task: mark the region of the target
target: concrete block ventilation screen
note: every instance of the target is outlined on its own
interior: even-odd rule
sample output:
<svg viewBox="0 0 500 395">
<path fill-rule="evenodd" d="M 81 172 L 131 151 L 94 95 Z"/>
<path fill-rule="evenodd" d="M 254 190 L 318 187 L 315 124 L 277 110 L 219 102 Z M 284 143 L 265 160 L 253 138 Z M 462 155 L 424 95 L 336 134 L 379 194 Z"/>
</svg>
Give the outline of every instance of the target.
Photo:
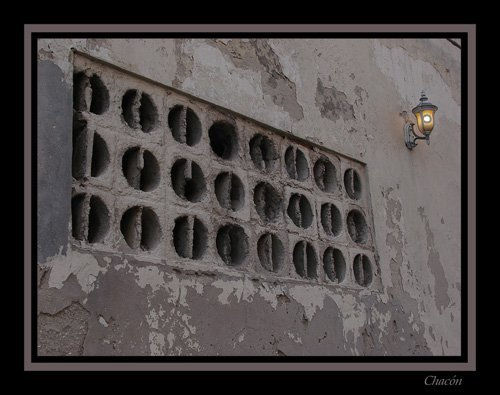
<svg viewBox="0 0 500 395">
<path fill-rule="evenodd" d="M 77 248 L 104 251 L 125 256 L 130 254 L 143 260 L 189 269 L 249 275 L 276 281 L 287 281 L 376 290 L 380 289 L 380 274 L 374 242 L 373 223 L 366 166 L 357 161 L 275 130 L 221 108 L 77 54 L 74 63 L 74 106 L 73 137 L 72 243 Z"/>
</svg>

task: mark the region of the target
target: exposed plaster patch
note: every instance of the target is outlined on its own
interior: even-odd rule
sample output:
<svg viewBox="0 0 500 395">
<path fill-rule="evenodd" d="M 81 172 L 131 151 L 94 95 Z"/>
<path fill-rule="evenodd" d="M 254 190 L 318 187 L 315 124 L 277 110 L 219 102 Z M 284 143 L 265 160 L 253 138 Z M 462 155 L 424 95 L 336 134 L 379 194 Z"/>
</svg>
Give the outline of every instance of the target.
<svg viewBox="0 0 500 395">
<path fill-rule="evenodd" d="M 253 282 L 246 277 L 242 279 L 236 280 L 216 280 L 210 285 L 222 290 L 218 297 L 219 302 L 223 304 L 230 304 L 231 295 L 233 295 L 238 303 L 242 300 L 249 302 L 253 300 L 254 295 L 258 295 L 268 302 L 275 309 L 276 309 L 281 298 L 287 298 L 286 293 L 286 289 L 283 285 L 277 284 L 271 286 L 268 282 L 263 282 L 257 287 Z"/>
<path fill-rule="evenodd" d="M 332 299 L 338 307 L 342 316 L 343 331 L 344 337 L 348 342 L 349 336 L 352 336 L 355 345 L 356 340 L 360 334 L 360 330 L 366 323 L 366 309 L 364 304 L 356 299 L 352 294 L 337 294 L 323 287 L 304 285 L 297 285 L 290 288 L 289 292 L 290 296 L 298 302 L 304 309 L 304 314 L 308 321 L 312 320 L 317 311 L 323 309 L 325 298 L 328 297 Z M 357 353 L 354 347 L 351 352 Z"/>
<path fill-rule="evenodd" d="M 357 86 L 354 88 L 354 92 L 357 98 L 354 103 L 357 106 L 361 106 L 363 105 L 365 100 L 368 99 L 369 96 L 365 89 L 359 86 Z"/>
<path fill-rule="evenodd" d="M 244 277 L 244 279 L 236 280 L 218 280 L 214 281 L 211 285 L 222 290 L 218 297 L 219 302 L 223 304 L 230 304 L 229 298 L 233 295 L 238 303 L 243 299 L 248 302 L 251 302 L 256 291 L 254 286 L 251 281 Z"/>
<path fill-rule="evenodd" d="M 101 267 L 94 256 L 89 254 L 84 254 L 73 250 L 69 250 L 67 255 L 63 256 L 57 256 L 50 262 L 47 265 L 51 267 L 49 279 L 49 288 L 54 288 L 61 289 L 68 278 L 71 274 L 75 275 L 83 291 L 88 294 L 94 290 L 94 284 L 100 273 L 106 273 L 108 266 L 104 267 Z"/>
<path fill-rule="evenodd" d="M 172 349 L 175 339 L 175 334 L 171 332 L 170 331 L 167 335 L 167 340 L 169 345 L 169 349 Z"/>
<path fill-rule="evenodd" d="M 375 352 L 379 347 L 375 345 L 375 339 L 380 342 L 386 353 L 390 353 L 395 344 L 401 344 L 401 352 L 413 355 L 427 354 L 430 350 L 434 353 L 435 349 L 429 345 L 427 339 L 423 334 L 426 325 L 422 318 L 425 313 L 419 278 L 411 267 L 406 251 L 405 225 L 401 201 L 394 188 L 390 187 L 382 191 L 385 203 L 386 241 L 388 257 L 388 268 L 382 280 L 384 284 L 391 285 L 386 287 L 387 295 L 379 295 L 377 303 L 367 307 L 367 312 L 370 311 L 368 323 L 361 331 L 360 346 L 363 347 L 364 352 L 369 354 Z"/>
<path fill-rule="evenodd" d="M 111 53 L 111 45 L 109 40 L 105 39 L 97 39 L 93 38 L 91 39 L 87 39 L 87 42 L 86 47 L 91 49 L 94 52 L 100 53 L 103 56 L 109 57 Z"/>
<path fill-rule="evenodd" d="M 389 293 L 393 299 L 402 293 L 414 299 L 421 298 L 422 286 L 420 278 L 417 274 L 408 256 L 408 243 L 406 238 L 407 228 L 402 210 L 403 206 L 397 190 L 391 187 L 382 191 L 385 201 L 386 235 L 386 243 L 390 256 L 389 266 L 390 270 L 385 282 L 387 283 L 391 282 L 393 286 L 389 289 Z"/>
<path fill-rule="evenodd" d="M 184 43 L 183 47 L 185 52 L 192 54 L 194 61 L 191 75 L 186 78 L 182 84 L 182 89 L 190 91 L 197 91 L 200 84 L 198 80 L 198 76 L 203 76 L 204 80 L 210 84 L 205 87 L 206 96 L 214 100 L 222 103 L 226 103 L 227 97 L 227 92 L 237 92 L 238 97 L 242 100 L 248 99 L 249 104 L 258 107 L 257 102 L 261 102 L 263 95 L 261 87 L 260 74 L 249 70 L 241 70 L 235 67 L 231 62 L 226 60 L 219 48 L 211 46 L 195 41 L 189 41 Z M 226 78 L 229 74 L 232 78 Z M 220 88 L 225 86 L 225 90 Z"/>
<path fill-rule="evenodd" d="M 245 337 L 245 333 L 242 332 L 246 329 L 245 328 L 238 332 L 232 339 L 232 346 L 233 350 L 236 349 L 237 346 L 244 341 Z"/>
<path fill-rule="evenodd" d="M 304 308 L 305 316 L 310 322 L 318 309 L 321 310 L 324 304 L 324 300 L 328 292 L 327 290 L 321 287 L 314 286 L 308 285 L 298 285 L 290 287 L 289 292 L 290 296 L 300 304 Z"/>
<path fill-rule="evenodd" d="M 191 318 L 192 317 L 186 314 L 181 315 L 181 319 L 184 324 L 191 334 L 196 334 L 196 327 L 193 326 L 189 324 L 189 321 Z"/>
<path fill-rule="evenodd" d="M 353 105 L 348 102 L 346 94 L 336 89 L 335 86 L 328 87 L 324 86 L 320 78 L 318 78 L 317 83 L 315 101 L 316 105 L 319 109 L 321 116 L 329 119 L 333 121 L 337 121 L 341 118 L 345 121 L 356 119 L 355 118 Z"/>
<path fill-rule="evenodd" d="M 289 338 L 293 341 L 298 344 L 302 344 L 302 338 L 299 336 L 290 332 L 287 332 Z"/>
<path fill-rule="evenodd" d="M 160 304 L 157 312 L 155 308 L 152 308 L 149 313 L 149 314 L 146 315 L 146 321 L 147 321 L 150 328 L 158 330 L 159 328 L 159 320 L 164 316 L 165 312 L 165 311 L 161 305 Z"/>
<path fill-rule="evenodd" d="M 135 271 L 136 278 L 136 282 L 141 288 L 145 288 L 147 286 L 151 287 L 153 294 L 161 288 L 165 287 L 164 272 L 159 270 L 157 266 L 146 266 L 144 267 L 137 267 Z"/>
<path fill-rule="evenodd" d="M 419 207 L 418 210 L 420 216 L 425 226 L 428 255 L 428 265 L 434 277 L 434 290 L 436 306 L 440 311 L 442 313 L 444 309 L 450 306 L 451 301 L 448 292 L 448 287 L 449 287 L 443 267 L 440 260 L 440 256 L 435 246 L 434 235 L 431 229 L 430 224 L 423 207 Z"/>
<path fill-rule="evenodd" d="M 297 102 L 297 94 L 296 83 L 291 78 L 296 75 L 294 63 L 290 57 L 279 56 L 275 51 L 276 45 L 273 47 L 267 40 L 261 39 L 252 39 L 247 41 L 239 40 L 229 40 L 222 42 L 219 40 L 207 41 L 207 43 L 215 46 L 232 62 L 237 69 L 247 70 L 258 73 L 260 77 L 260 85 L 263 95 L 269 96 L 274 104 L 278 106 L 288 113 L 291 118 L 298 121 L 304 118 L 304 114 L 302 106 Z M 285 63 L 285 67 L 281 64 L 282 59 Z"/>
<path fill-rule="evenodd" d="M 382 193 L 386 200 L 386 224 L 387 228 L 386 243 L 391 254 L 391 259 L 390 263 L 392 287 L 397 288 L 397 290 L 402 292 L 404 285 L 402 279 L 402 272 L 401 270 L 407 260 L 405 251 L 404 224 L 402 224 L 402 204 L 398 198 L 392 196 L 394 189 L 391 187 L 386 190 Z"/>
<path fill-rule="evenodd" d="M 114 269 L 117 271 L 119 271 L 123 269 L 128 267 L 128 272 L 131 273 L 132 269 L 133 269 L 131 265 L 128 264 L 128 260 L 126 258 L 121 262 L 123 262 L 122 264 L 118 264 L 114 266 Z"/>
<path fill-rule="evenodd" d="M 186 343 L 189 348 L 197 352 L 200 352 L 201 350 L 200 343 L 195 340 L 191 339 L 187 339 Z"/>
<path fill-rule="evenodd" d="M 283 76 L 291 82 L 293 81 L 299 89 L 302 88 L 302 82 L 299 68 L 295 60 L 298 54 L 296 50 L 289 51 L 289 48 L 286 48 L 281 45 L 280 40 L 271 39 L 267 41 L 269 45 L 278 58 L 278 62 L 281 66 Z"/>
<path fill-rule="evenodd" d="M 255 295 L 259 295 L 269 302 L 275 310 L 280 299 L 288 295 L 300 305 L 304 310 L 304 316 L 308 321 L 312 321 L 316 313 L 324 308 L 324 302 L 326 297 L 331 298 L 338 307 L 341 312 L 343 327 L 344 338 L 347 340 L 350 334 L 355 341 L 359 335 L 360 330 L 366 323 L 366 313 L 364 304 L 358 301 L 353 295 L 347 294 L 337 294 L 324 287 L 308 285 L 294 285 L 286 289 L 282 286 L 274 287 L 267 285 L 258 288 L 254 286 L 253 282 L 246 278 L 241 280 L 217 280 L 212 283 L 213 286 L 222 290 L 218 297 L 219 302 L 227 305 L 232 303 L 232 297 L 235 297 L 237 303 L 242 301 L 252 302 Z M 380 326 L 386 325 L 383 321 Z M 380 317 L 385 317 L 381 313 Z M 262 292 L 265 288 L 266 292 Z"/>
<path fill-rule="evenodd" d="M 100 324 L 107 328 L 109 325 L 106 321 L 102 316 L 101 317 L 100 315 L 98 320 Z"/>
<path fill-rule="evenodd" d="M 380 312 L 377 309 L 373 308 L 371 310 L 371 316 L 370 318 L 372 322 L 377 323 L 378 323 L 378 328 L 380 331 L 380 337 L 382 337 L 382 333 L 387 333 L 388 322 L 389 323 L 392 315 L 390 311 L 387 311 L 385 314 Z"/>
<path fill-rule="evenodd" d="M 260 286 L 259 291 L 259 295 L 268 302 L 269 302 L 274 309 L 278 308 L 277 307 L 280 296 L 284 296 L 286 299 L 285 288 L 281 285 L 278 284 L 271 287 L 268 283 L 264 282 Z"/>
<path fill-rule="evenodd" d="M 146 266 L 144 267 L 137 267 L 135 272 L 137 284 L 143 289 L 147 286 L 151 287 L 153 293 L 157 292 L 159 289 L 163 289 L 167 290 L 169 296 L 168 301 L 171 303 L 178 303 L 183 306 L 187 307 L 188 305 L 186 301 L 187 293 L 189 288 L 194 289 L 196 293 L 201 295 L 203 292 L 203 284 L 193 279 L 184 279 L 180 280 L 177 275 L 163 272 L 156 266 Z"/>
<path fill-rule="evenodd" d="M 353 295 L 347 294 L 345 295 L 332 295 L 332 296 L 339 308 L 342 315 L 343 323 L 343 329 L 344 337 L 347 341 L 349 335 L 353 336 L 353 343 L 356 344 L 356 342 L 361 333 L 360 332 L 364 325 L 366 324 L 367 320 L 366 306 L 362 303 L 357 301 Z M 354 349 L 356 356 L 358 353 L 357 349 Z"/>
<path fill-rule="evenodd" d="M 161 356 L 165 355 L 165 340 L 164 335 L 158 332 L 151 331 L 149 334 L 150 356 Z"/>
<path fill-rule="evenodd" d="M 53 60 L 54 58 L 54 52 L 50 50 L 46 50 L 42 48 L 38 51 L 38 59 L 39 61 L 46 60 Z"/>
<path fill-rule="evenodd" d="M 150 346 L 152 355 L 163 355 L 165 343 L 165 333 L 169 349 L 172 350 L 176 339 L 176 333 L 182 335 L 177 337 L 188 349 L 200 352 L 202 348 L 199 342 L 191 336 L 197 334 L 197 328 L 189 322 L 192 317 L 183 310 L 191 310 L 187 299 L 188 289 L 193 289 L 197 294 L 202 295 L 204 287 L 202 283 L 193 279 L 181 279 L 174 273 L 166 273 L 156 266 L 140 266 L 134 268 L 133 272 L 135 280 L 139 287 L 151 289 L 147 297 L 149 310 L 145 317 L 148 325 L 154 335 L 150 335 Z M 157 302 L 158 298 L 168 303 L 172 308 L 167 312 L 161 303 Z M 180 344 L 175 350 L 182 349 Z M 157 336 L 162 332 L 161 339 Z"/>
</svg>

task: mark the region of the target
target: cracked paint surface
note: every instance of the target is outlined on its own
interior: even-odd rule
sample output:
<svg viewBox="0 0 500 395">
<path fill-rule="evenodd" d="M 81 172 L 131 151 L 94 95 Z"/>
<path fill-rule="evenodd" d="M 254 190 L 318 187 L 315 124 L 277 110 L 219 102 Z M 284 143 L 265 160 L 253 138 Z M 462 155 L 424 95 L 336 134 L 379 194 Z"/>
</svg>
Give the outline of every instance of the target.
<svg viewBox="0 0 500 395">
<path fill-rule="evenodd" d="M 40 186 L 45 194 L 39 210 L 49 209 L 54 204 L 64 208 L 54 220 L 52 239 L 39 235 L 38 318 L 38 351 L 40 355 L 455 355 L 460 354 L 460 201 L 460 137 L 460 50 L 441 40 L 284 40 L 222 40 L 39 39 L 38 63 L 57 99 L 72 91 L 72 47 L 151 79 L 182 90 L 365 162 L 369 171 L 376 241 L 379 251 L 381 292 L 374 292 L 282 281 L 268 281 L 229 270 L 202 271 L 197 267 L 177 268 L 164 261 L 77 248 L 69 243 L 68 192 L 50 196 L 52 177 Z M 422 89 L 439 105 L 431 147 L 423 146 L 409 153 L 402 143 L 402 124 L 397 114 L 415 104 Z M 46 147 L 50 155 L 39 155 L 39 174 L 61 174 L 64 184 L 71 185 L 70 170 L 64 173 L 66 153 L 71 151 L 71 137 L 64 139 L 64 118 L 53 120 L 48 112 L 42 115 L 41 129 L 59 131 L 60 143 Z"/>
<path fill-rule="evenodd" d="M 211 276 L 197 276 L 179 273 L 167 267 L 95 253 L 76 252 L 72 255 L 54 260 L 54 264 L 45 266 L 47 273 L 40 288 L 46 292 L 58 291 L 59 298 L 67 299 L 65 306 L 82 306 L 88 314 L 88 327 L 85 332 L 82 355 L 117 355 L 126 352 L 136 355 L 231 355 L 243 352 L 249 355 L 271 354 L 280 355 L 302 355 L 308 353 L 304 347 L 311 347 L 322 355 L 333 353 L 361 355 L 364 346 L 359 345 L 360 337 L 365 335 L 367 322 L 375 327 L 369 331 L 377 334 L 380 346 L 385 343 L 384 334 L 391 312 L 379 311 L 375 303 L 380 303 L 381 296 L 366 291 L 364 297 L 360 297 L 359 291 L 341 292 L 320 286 L 289 284 L 277 284 L 251 279 L 246 275 L 236 279 L 221 273 L 221 278 L 215 279 Z M 272 331 L 263 335 L 262 330 L 267 326 L 262 319 L 272 315 Z M 217 336 L 231 335 L 232 341 L 223 345 L 214 341 Z M 79 292 L 75 294 L 73 289 L 60 279 L 72 278 Z M 92 277 L 92 288 L 84 279 Z M 41 307 L 41 315 L 48 315 Z M 371 304 L 363 302 L 367 297 Z M 263 342 L 262 348 L 258 347 L 259 342 Z M 80 262 L 72 266 L 73 261 Z"/>
</svg>

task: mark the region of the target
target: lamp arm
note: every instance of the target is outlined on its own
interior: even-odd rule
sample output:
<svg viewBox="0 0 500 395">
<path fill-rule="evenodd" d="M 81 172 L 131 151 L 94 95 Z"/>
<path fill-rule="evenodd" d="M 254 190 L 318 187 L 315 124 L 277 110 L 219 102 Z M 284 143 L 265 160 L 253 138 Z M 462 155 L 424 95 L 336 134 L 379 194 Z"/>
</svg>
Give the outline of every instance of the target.
<svg viewBox="0 0 500 395">
<path fill-rule="evenodd" d="M 414 134 L 415 138 L 414 136 L 414 140 L 429 140 L 428 137 L 424 136 L 420 136 L 416 134 Z"/>
<path fill-rule="evenodd" d="M 423 136 L 416 134 L 414 128 L 414 123 L 410 122 L 406 122 L 404 126 L 404 131 L 405 143 L 408 149 L 412 150 L 413 148 L 417 146 L 416 140 L 426 140 L 426 141 L 429 146 L 430 143 L 429 134 L 427 134 Z"/>
</svg>

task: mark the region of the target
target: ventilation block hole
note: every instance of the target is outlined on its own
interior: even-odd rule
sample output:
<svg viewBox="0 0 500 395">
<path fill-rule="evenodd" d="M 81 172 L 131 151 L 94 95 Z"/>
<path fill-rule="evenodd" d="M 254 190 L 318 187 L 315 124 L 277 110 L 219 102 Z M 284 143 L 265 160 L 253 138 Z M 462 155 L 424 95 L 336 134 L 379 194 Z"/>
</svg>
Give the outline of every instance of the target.
<svg viewBox="0 0 500 395">
<path fill-rule="evenodd" d="M 109 107 L 109 93 L 106 87 L 99 76 L 93 74 L 90 78 L 90 84 L 92 92 L 92 95 L 90 107 L 90 112 L 98 115 L 104 113 Z"/>
<path fill-rule="evenodd" d="M 98 196 L 88 196 L 84 193 L 73 196 L 71 204 L 72 208 L 72 234 L 75 239 L 83 241 L 85 240 L 89 243 L 95 243 L 103 241 L 110 228 L 110 213 L 104 202 Z"/>
<path fill-rule="evenodd" d="M 295 179 L 299 181 L 305 181 L 309 176 L 309 167 L 306 158 L 304 154 L 300 149 L 289 146 L 285 152 L 285 166 L 288 174 L 290 178 Z"/>
<path fill-rule="evenodd" d="M 275 222 L 281 214 L 283 205 L 281 196 L 275 188 L 269 184 L 265 182 L 261 182 L 256 185 L 254 192 L 254 202 L 256 210 L 261 219 L 266 223 Z"/>
<path fill-rule="evenodd" d="M 244 204 L 244 198 L 245 194 L 243 184 L 238 176 L 237 177 L 234 173 L 224 172 L 218 175 L 215 180 L 215 193 L 220 206 L 229 210 L 236 211 L 242 208 Z"/>
<path fill-rule="evenodd" d="M 140 189 L 141 173 L 142 167 L 140 164 L 141 155 L 140 154 L 140 147 L 135 147 L 127 150 L 122 158 L 122 171 L 130 186 L 136 189 Z"/>
<path fill-rule="evenodd" d="M 297 193 L 295 193 L 290 196 L 287 212 L 288 216 L 292 219 L 293 223 L 298 227 L 304 228 L 308 228 L 312 223 L 313 218 L 313 214 L 310 203 L 305 196 Z"/>
<path fill-rule="evenodd" d="M 145 150 L 143 155 L 144 167 L 141 173 L 141 185 L 140 183 L 141 190 L 148 192 L 154 190 L 158 185 L 160 181 L 160 170 L 158 162 L 153 154 L 149 151 Z"/>
<path fill-rule="evenodd" d="M 191 202 L 199 202 L 203 197 L 206 190 L 206 185 L 203 173 L 199 165 L 192 161 L 185 159 L 178 159 L 171 168 L 171 179 L 173 188 L 176 194 L 180 197 Z"/>
<path fill-rule="evenodd" d="M 109 230 L 110 224 L 110 214 L 104 202 L 100 198 L 96 196 L 92 196 L 90 199 L 90 205 L 88 227 L 88 242 L 93 243 L 102 242 Z"/>
<path fill-rule="evenodd" d="M 86 220 L 85 203 L 86 205 L 85 199 L 86 195 L 83 193 L 75 195 L 72 199 L 71 203 L 72 213 L 72 234 L 73 238 L 81 241 L 85 240 L 85 224 Z"/>
<path fill-rule="evenodd" d="M 281 241 L 276 235 L 269 233 L 264 233 L 259 239 L 257 244 L 258 256 L 261 264 L 266 270 L 277 273 L 281 269 L 283 262 L 284 249 Z"/>
<path fill-rule="evenodd" d="M 73 97 L 74 109 L 77 111 L 89 111 L 95 114 L 99 115 L 105 112 L 109 107 L 109 92 L 99 76 L 94 74 L 89 78 L 84 71 L 75 74 L 73 81 L 74 86 L 73 93 Z"/>
<path fill-rule="evenodd" d="M 157 247 L 161 239 L 162 233 L 158 217 L 154 211 L 149 207 L 135 206 L 128 209 L 123 215 L 120 224 L 120 229 L 128 246 L 133 249 L 141 249 L 146 251 L 150 251 Z"/>
<path fill-rule="evenodd" d="M 89 103 L 91 99 L 91 93 L 90 82 L 86 74 L 82 71 L 74 74 L 73 79 L 73 106 L 74 110 L 79 111 L 87 111 Z"/>
<path fill-rule="evenodd" d="M 151 98 L 148 94 L 140 92 L 134 89 L 129 89 L 124 95 L 122 99 L 122 114 L 124 119 L 129 126 L 134 129 L 141 129 L 143 132 L 148 133 L 154 129 L 158 120 L 158 115 L 156 107 Z"/>
<path fill-rule="evenodd" d="M 153 130 L 156 125 L 158 118 L 158 114 L 156 108 L 150 96 L 146 93 L 142 93 L 140 102 L 139 113 L 140 122 L 141 128 L 143 132 L 148 133 Z"/>
<path fill-rule="evenodd" d="M 138 110 L 140 105 L 139 100 L 139 92 L 136 90 L 127 90 L 122 99 L 122 113 L 123 117 L 126 122 L 131 128 L 138 129 L 140 124 L 139 120 L 140 122 Z"/>
<path fill-rule="evenodd" d="M 357 243 L 362 244 L 366 243 L 368 239 L 368 229 L 366 221 L 363 214 L 358 210 L 354 209 L 349 212 L 347 216 L 347 224 L 348 232 L 352 240 Z"/>
<path fill-rule="evenodd" d="M 88 136 L 87 123 L 86 121 L 75 116 L 73 122 L 73 137 L 72 141 L 73 145 L 72 158 L 72 174 L 75 179 L 80 180 L 86 176 L 87 160 Z"/>
<path fill-rule="evenodd" d="M 331 281 L 336 283 L 340 283 L 344 280 L 346 271 L 346 265 L 344 257 L 340 250 L 332 247 L 328 247 L 324 253 L 323 260 L 323 264 L 324 270 L 328 277 Z"/>
<path fill-rule="evenodd" d="M 142 230 L 140 246 L 142 250 L 150 251 L 156 248 L 160 241 L 162 232 L 160 226 L 158 217 L 154 211 L 151 208 L 145 207 L 142 210 L 141 225 L 142 223 Z"/>
<path fill-rule="evenodd" d="M 304 278 L 313 279 L 317 278 L 317 259 L 315 251 L 313 246 L 308 242 L 302 241 L 298 241 L 295 245 L 293 252 L 293 260 L 296 272 L 300 276 Z"/>
<path fill-rule="evenodd" d="M 148 192 L 154 190 L 159 185 L 160 179 L 160 170 L 158 162 L 153 154 L 147 150 L 142 150 L 138 147 L 133 147 L 126 151 L 122 158 L 122 171 L 130 186 L 136 189 Z"/>
<path fill-rule="evenodd" d="M 110 156 L 108 148 L 106 143 L 102 137 L 98 134 L 94 132 L 93 143 L 92 155 L 91 168 L 91 177 L 99 177 L 104 173 L 108 166 L 110 162 Z"/>
<path fill-rule="evenodd" d="M 321 222 L 325 233 L 331 236 L 336 236 L 340 234 L 342 227 L 342 221 L 341 214 L 338 208 L 334 204 L 328 203 L 324 203 L 321 207 Z"/>
<path fill-rule="evenodd" d="M 223 159 L 232 159 L 235 155 L 237 151 L 238 147 L 236 131 L 234 126 L 226 122 L 222 121 L 217 121 L 210 127 L 209 132 L 210 145 L 214 153 L 219 157 Z"/>
<path fill-rule="evenodd" d="M 329 193 L 334 192 L 337 188 L 337 179 L 335 166 L 326 158 L 321 158 L 316 161 L 313 169 L 314 177 L 316 184 L 321 190 Z"/>
<path fill-rule="evenodd" d="M 190 216 L 184 216 L 176 218 L 173 233 L 173 240 L 175 249 L 178 255 L 183 258 L 200 259 L 203 255 L 207 246 L 207 229 L 204 225 L 198 218 Z"/>
<path fill-rule="evenodd" d="M 120 224 L 120 229 L 123 236 L 128 246 L 133 249 L 138 249 L 140 245 L 141 239 L 141 220 L 142 208 L 138 206 L 130 208 L 123 214 Z"/>
<path fill-rule="evenodd" d="M 273 141 L 269 138 L 261 134 L 257 134 L 253 136 L 249 143 L 250 155 L 253 162 L 256 167 L 262 171 L 271 172 L 275 167 L 278 159 L 278 155 Z"/>
<path fill-rule="evenodd" d="M 202 130 L 201 122 L 195 112 L 191 109 L 187 107 L 179 105 L 175 105 L 171 110 L 168 117 L 168 123 L 175 140 L 181 143 L 186 144 L 189 146 L 193 146 L 199 142 L 201 138 Z"/>
<path fill-rule="evenodd" d="M 232 224 L 228 224 L 219 228 L 216 238 L 216 245 L 218 253 L 226 265 L 233 266 L 241 265 L 248 253 L 248 238 L 242 227 Z"/>
<path fill-rule="evenodd" d="M 346 170 L 344 174 L 344 181 L 345 189 L 349 197 L 356 200 L 360 198 L 362 191 L 361 180 L 359 175 L 357 171 L 351 168 Z"/>
<path fill-rule="evenodd" d="M 370 260 L 365 254 L 359 254 L 354 257 L 353 268 L 354 276 L 357 283 L 358 284 L 364 287 L 369 286 L 372 281 L 372 268 Z"/>
</svg>

